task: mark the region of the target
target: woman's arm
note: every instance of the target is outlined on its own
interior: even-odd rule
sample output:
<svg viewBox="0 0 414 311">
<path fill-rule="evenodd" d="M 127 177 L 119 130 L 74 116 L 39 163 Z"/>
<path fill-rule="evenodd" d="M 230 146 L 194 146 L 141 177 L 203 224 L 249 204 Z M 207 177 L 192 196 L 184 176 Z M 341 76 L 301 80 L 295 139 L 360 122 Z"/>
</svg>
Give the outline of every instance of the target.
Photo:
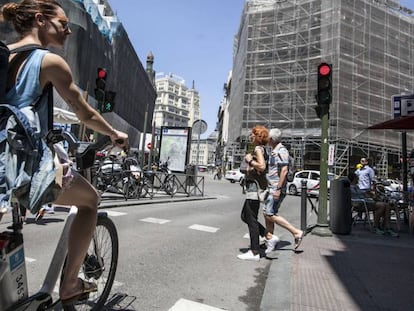
<svg viewBox="0 0 414 311">
<path fill-rule="evenodd" d="M 74 84 L 71 71 L 68 65 L 64 59 L 57 55 L 52 53 L 47 53 L 42 62 L 42 67 L 40 77 L 40 82 L 43 88 L 46 84 L 51 83 L 81 121 L 88 127 L 104 135 L 110 136 L 113 142 L 122 147 L 128 145 L 128 138 L 125 133 L 115 130 L 109 123 L 105 121 L 103 117 L 85 101 L 75 84 Z M 123 144 L 116 140 L 124 140 Z"/>
<path fill-rule="evenodd" d="M 265 171 L 266 167 L 266 165 L 263 152 L 263 147 L 259 146 L 256 146 L 254 150 L 254 158 L 252 155 L 248 154 L 245 158 L 248 163 L 249 163 L 250 167 L 255 168 L 258 172 L 262 172 Z"/>
</svg>

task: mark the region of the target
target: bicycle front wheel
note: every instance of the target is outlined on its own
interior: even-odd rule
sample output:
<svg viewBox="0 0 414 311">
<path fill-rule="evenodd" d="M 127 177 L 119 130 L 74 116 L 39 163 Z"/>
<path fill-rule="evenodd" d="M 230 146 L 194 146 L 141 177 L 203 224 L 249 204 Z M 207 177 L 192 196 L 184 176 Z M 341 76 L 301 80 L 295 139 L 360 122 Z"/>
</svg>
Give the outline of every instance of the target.
<svg viewBox="0 0 414 311">
<path fill-rule="evenodd" d="M 96 227 L 93 238 L 91 242 L 80 271 L 79 277 L 90 282 L 97 284 L 98 290 L 97 292 L 90 293 L 88 300 L 79 302 L 69 308 L 65 306 L 65 310 L 91 310 L 95 311 L 102 310 L 111 290 L 115 277 L 117 267 L 119 246 L 116 228 L 112 220 L 105 216 L 98 218 Z"/>
<path fill-rule="evenodd" d="M 177 193 L 178 189 L 178 185 L 174 178 L 169 178 L 169 179 L 165 181 L 165 192 L 169 195 L 173 196 Z"/>
</svg>

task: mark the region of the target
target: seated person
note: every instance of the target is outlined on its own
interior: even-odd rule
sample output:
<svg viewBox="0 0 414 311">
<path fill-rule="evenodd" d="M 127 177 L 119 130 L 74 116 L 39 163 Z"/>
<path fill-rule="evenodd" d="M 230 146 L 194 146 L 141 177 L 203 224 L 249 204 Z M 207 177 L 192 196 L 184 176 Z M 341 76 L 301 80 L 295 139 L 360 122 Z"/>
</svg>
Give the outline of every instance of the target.
<svg viewBox="0 0 414 311">
<path fill-rule="evenodd" d="M 369 191 L 362 191 L 358 186 L 358 176 L 354 173 L 350 173 L 348 177 L 351 183 L 351 191 L 352 197 L 365 200 L 367 207 L 368 211 L 374 211 L 374 225 L 373 232 L 377 234 L 385 235 L 389 235 L 395 237 L 400 236 L 390 228 L 390 215 L 391 205 L 385 202 L 381 201 L 379 197 L 373 192 Z M 362 203 L 360 204 L 354 205 L 354 210 L 358 212 L 365 212 L 365 208 Z M 383 231 L 381 228 L 381 217 L 383 221 L 382 224 Z"/>
</svg>

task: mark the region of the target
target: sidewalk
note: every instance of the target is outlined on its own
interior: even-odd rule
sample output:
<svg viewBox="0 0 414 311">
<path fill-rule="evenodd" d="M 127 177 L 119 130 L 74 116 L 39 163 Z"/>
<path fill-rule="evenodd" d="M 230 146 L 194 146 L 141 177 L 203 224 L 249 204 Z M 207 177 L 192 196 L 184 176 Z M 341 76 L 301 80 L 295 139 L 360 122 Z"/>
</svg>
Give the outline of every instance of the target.
<svg viewBox="0 0 414 311">
<path fill-rule="evenodd" d="M 408 235 L 408 228 L 403 227 L 399 238 L 375 235 L 360 223 L 353 227 L 351 235 L 334 235 L 330 237 L 320 237 L 308 232 L 299 248 L 302 252 L 294 253 L 291 244 L 286 243 L 274 252 L 274 258 L 271 265 L 260 309 L 264 311 L 279 310 L 304 310 L 308 311 L 325 310 L 342 310 L 346 311 L 357 310 L 369 311 L 373 310 L 414 310 L 414 235 Z M 291 241 L 290 237 L 282 235 L 282 240 Z"/>
</svg>

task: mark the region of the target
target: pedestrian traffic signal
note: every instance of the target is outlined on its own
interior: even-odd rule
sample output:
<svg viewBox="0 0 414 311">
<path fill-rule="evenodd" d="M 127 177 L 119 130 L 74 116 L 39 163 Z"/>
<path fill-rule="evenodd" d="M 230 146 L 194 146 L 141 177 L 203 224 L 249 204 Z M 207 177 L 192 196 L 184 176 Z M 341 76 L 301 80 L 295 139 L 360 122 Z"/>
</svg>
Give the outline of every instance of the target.
<svg viewBox="0 0 414 311">
<path fill-rule="evenodd" d="M 329 105 L 332 101 L 332 64 L 322 63 L 318 66 L 317 94 L 317 102 L 319 106 Z"/>
<path fill-rule="evenodd" d="M 101 112 L 102 113 L 112 112 L 114 108 L 115 103 L 114 101 L 116 94 L 116 92 L 110 91 L 106 91 L 105 93 L 105 97 L 103 102 L 99 109 Z"/>
</svg>

